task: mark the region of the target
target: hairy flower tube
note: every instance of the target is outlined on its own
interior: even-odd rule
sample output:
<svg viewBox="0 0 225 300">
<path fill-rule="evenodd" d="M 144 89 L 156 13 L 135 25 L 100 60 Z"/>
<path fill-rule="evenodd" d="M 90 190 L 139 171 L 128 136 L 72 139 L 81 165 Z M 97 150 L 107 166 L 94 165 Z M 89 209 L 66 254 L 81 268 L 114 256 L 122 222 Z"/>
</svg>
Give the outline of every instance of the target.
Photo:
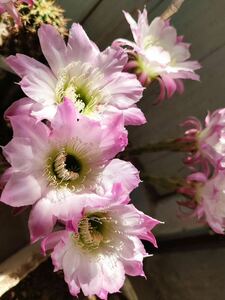
<svg viewBox="0 0 225 300">
<path fill-rule="evenodd" d="M 155 238 L 151 231 L 160 222 L 146 215 L 139 211 L 131 204 L 126 204 L 121 196 L 121 188 L 118 186 L 114 188 L 113 198 L 108 206 L 103 206 L 99 208 L 85 208 L 80 217 L 72 219 L 68 224 L 67 229 L 49 234 L 42 242 L 42 247 L 44 254 L 48 249 L 53 249 L 51 256 L 56 271 L 63 270 L 65 279 L 72 295 L 77 296 L 81 289 L 86 296 L 96 295 L 102 299 L 107 299 L 108 293 L 114 293 L 119 291 L 123 284 L 125 279 L 125 274 L 132 276 L 144 275 L 142 263 L 144 257 L 148 256 L 140 240 L 143 239 L 150 241 L 154 246 L 157 246 Z"/>
<path fill-rule="evenodd" d="M 166 21 L 158 17 L 153 20 L 149 26 L 148 22 L 147 11 L 145 8 L 141 14 L 140 10 L 137 23 L 128 12 L 124 12 L 127 21 L 130 25 L 134 40 L 134 42 L 124 39 L 118 39 L 113 43 L 115 44 L 127 47 L 127 52 L 130 58 L 125 68 L 125 70 L 136 74 L 143 86 L 146 86 L 156 79 L 159 81 L 161 91 L 159 96 L 159 100 L 163 100 L 167 94 L 169 98 L 177 91 L 183 93 L 184 87 L 182 80 L 185 79 L 199 80 L 199 76 L 194 72 L 201 67 L 197 61 L 190 61 L 189 44 L 183 42 L 183 36 L 177 36 L 176 29 L 169 24 L 169 21 Z"/>
<path fill-rule="evenodd" d="M 31 5 L 33 4 L 33 0 L 0 0 L 0 14 L 6 12 L 11 16 L 12 16 L 14 20 L 17 25 L 21 25 L 21 22 L 19 14 L 17 9 L 15 5 L 17 1 L 18 2 L 23 2 L 28 4 Z"/>
<path fill-rule="evenodd" d="M 205 173 L 195 173 L 187 177 L 186 184 L 181 188 L 177 191 L 188 197 L 188 201 L 180 201 L 179 204 L 191 208 L 193 211 L 193 216 L 206 223 L 211 227 L 213 231 L 219 234 L 224 234 L 225 224 L 225 183 L 224 179 L 225 175 L 224 171 L 218 171 L 212 178 L 208 179 Z"/>
<path fill-rule="evenodd" d="M 83 206 L 87 204 L 91 206 L 99 205 L 99 195 L 107 194 L 111 189 L 114 183 L 120 182 L 127 193 L 131 192 L 140 182 L 138 171 L 132 164 L 118 159 L 113 159 L 117 153 L 123 150 L 127 143 L 127 133 L 124 127 L 123 115 L 117 115 L 104 127 L 97 121 L 78 114 L 71 100 L 65 100 L 58 108 L 57 113 L 50 124 L 46 124 L 27 115 L 13 116 L 9 117 L 13 130 L 13 138 L 3 149 L 4 155 L 11 166 L 8 172 L 9 179 L 2 192 L 1 201 L 14 207 L 32 205 L 36 204 L 31 212 L 29 223 L 32 240 L 35 240 L 47 232 L 51 231 L 57 219 L 67 220 L 70 216 L 80 212 Z"/>
<path fill-rule="evenodd" d="M 70 31 L 67 46 L 61 36 L 53 26 L 49 25 L 42 25 L 38 32 L 40 42 L 43 53 L 50 67 L 43 64 L 25 55 L 19 54 L 15 56 L 10 56 L 7 60 L 9 65 L 22 79 L 20 83 L 21 87 L 25 94 L 35 101 L 40 105 L 40 110 L 32 113 L 40 119 L 52 119 L 56 113 L 57 107 L 63 100 L 66 97 L 73 101 L 75 108 L 82 114 L 94 119 L 104 121 L 113 115 L 123 113 L 126 126 L 130 124 L 136 125 L 145 123 L 145 118 L 141 110 L 137 108 L 135 103 L 139 101 L 142 96 L 143 89 L 135 75 L 124 72 L 122 72 L 127 61 L 127 54 L 119 47 L 108 47 L 105 51 L 100 52 L 96 45 L 89 39 L 81 26 L 74 23 Z"/>
<path fill-rule="evenodd" d="M 196 118 L 192 117 L 186 120 L 183 124 L 191 127 L 187 130 L 186 130 L 183 138 L 179 139 L 179 141 L 181 144 L 186 142 L 187 146 L 187 152 L 189 150 L 189 154 L 185 161 L 188 165 L 202 164 L 206 165 L 208 164 L 212 165 L 216 169 L 224 169 L 225 165 L 225 109 L 218 109 L 212 113 L 208 113 L 207 117 L 205 119 L 205 127 L 203 128 L 200 121 Z"/>
</svg>

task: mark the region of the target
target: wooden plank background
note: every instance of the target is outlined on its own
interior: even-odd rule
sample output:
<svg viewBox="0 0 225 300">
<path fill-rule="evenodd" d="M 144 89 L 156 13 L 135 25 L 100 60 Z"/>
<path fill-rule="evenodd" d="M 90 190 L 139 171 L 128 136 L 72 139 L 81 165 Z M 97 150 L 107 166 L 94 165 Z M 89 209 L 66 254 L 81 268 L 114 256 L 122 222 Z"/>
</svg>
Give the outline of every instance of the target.
<svg viewBox="0 0 225 300">
<path fill-rule="evenodd" d="M 185 85 L 185 94 L 177 95 L 157 106 L 153 105 L 158 93 L 158 86 L 154 84 L 147 90 L 140 104 L 149 122 L 141 127 L 133 127 L 129 128 L 130 139 L 133 145 L 137 146 L 150 142 L 158 141 L 162 139 L 175 137 L 183 132 L 179 124 L 189 116 L 194 115 L 203 120 L 208 110 L 212 110 L 225 106 L 225 14 L 225 0 L 186 0 L 179 12 L 171 20 L 180 35 L 185 35 L 185 41 L 192 43 L 191 51 L 192 58 L 200 61 L 202 65 L 200 72 L 201 82 L 187 81 Z M 225 289 L 222 283 L 224 279 L 224 269 L 220 263 L 225 254 L 224 249 L 212 249 L 206 245 L 204 250 L 168 254 L 156 255 L 151 266 L 151 258 L 146 265 L 147 273 L 151 273 L 150 280 L 145 284 L 140 280 L 135 281 L 137 288 L 144 286 L 141 299 L 149 299 L 146 295 L 155 292 L 151 299 L 165 299 L 173 300 L 188 299 L 198 300 L 202 298 L 208 300 L 225 298 Z M 60 0 L 59 2 L 65 7 L 68 18 L 82 24 L 90 37 L 103 49 L 109 45 L 117 37 L 131 37 L 128 25 L 123 17 L 122 10 L 130 12 L 133 16 L 137 18 L 137 9 L 142 9 L 146 4 L 150 20 L 162 13 L 169 4 L 170 0 L 153 0 L 149 1 L 139 0 Z M 184 237 L 205 233 L 209 229 L 192 221 L 178 219 L 176 215 L 176 203 L 177 197 L 171 197 L 158 203 L 150 189 L 143 185 L 133 193 L 133 200 L 138 207 L 148 213 L 156 216 L 167 223 L 156 230 L 158 237 L 163 239 L 177 236 Z M 4 249 L 0 253 L 1 261 L 28 241 L 27 234 L 26 221 L 22 216 L 16 217 L 10 217 L 9 210 L 0 205 L 0 216 L 3 226 L 0 230 L 2 244 Z M 162 176 L 175 176 L 187 174 L 187 170 L 182 163 L 182 155 L 164 153 L 146 154 L 139 157 L 140 162 L 147 174 Z M 211 282 L 218 290 L 209 287 L 212 278 L 219 278 Z M 150 283 L 151 279 L 156 286 Z M 204 289 L 200 289 L 201 283 Z"/>
</svg>

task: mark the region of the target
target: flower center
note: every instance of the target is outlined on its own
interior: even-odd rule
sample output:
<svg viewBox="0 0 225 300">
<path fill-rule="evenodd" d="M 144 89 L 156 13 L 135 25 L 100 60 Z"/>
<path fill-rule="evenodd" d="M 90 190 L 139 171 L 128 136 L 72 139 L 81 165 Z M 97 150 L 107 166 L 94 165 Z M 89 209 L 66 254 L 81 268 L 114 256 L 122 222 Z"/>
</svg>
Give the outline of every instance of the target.
<svg viewBox="0 0 225 300">
<path fill-rule="evenodd" d="M 79 177 L 79 173 L 81 170 L 81 165 L 79 161 L 73 155 L 69 154 L 67 154 L 63 151 L 57 155 L 53 164 L 53 172 L 55 173 L 56 177 L 63 180 L 64 181 L 75 180 Z"/>
<path fill-rule="evenodd" d="M 80 113 L 85 114 L 90 114 L 98 112 L 102 110 L 102 109 L 108 101 L 108 97 L 103 89 L 105 89 L 99 85 L 103 82 L 103 75 L 97 68 L 93 68 L 90 64 L 86 63 L 82 63 L 78 61 L 70 64 L 65 68 L 61 71 L 59 75 L 55 93 L 56 99 L 56 104 L 61 103 L 65 97 L 66 97 L 73 101 L 76 107 Z"/>
<path fill-rule="evenodd" d="M 150 80 L 153 80 L 157 78 L 162 72 L 166 68 L 175 64 L 175 60 L 171 58 L 170 50 L 163 41 L 153 36 L 146 36 L 143 42 L 144 54 L 145 55 L 138 55 L 138 59 L 137 60 L 140 70 L 144 72 L 148 75 Z"/>
<path fill-rule="evenodd" d="M 146 36 L 143 42 L 144 49 L 146 50 L 151 47 L 155 45 L 156 44 L 156 40 L 151 36 Z"/>
<path fill-rule="evenodd" d="M 109 235 L 109 234 L 112 229 L 113 222 L 112 219 L 107 213 L 103 212 L 97 212 L 99 213 L 94 213 L 88 214 L 83 217 L 79 223 L 78 228 L 78 233 L 73 236 L 75 240 L 76 244 L 77 244 L 82 248 L 85 250 L 89 251 L 93 251 L 109 243 L 110 242 Z"/>
<path fill-rule="evenodd" d="M 69 140 L 67 144 L 61 145 L 53 145 L 53 149 L 48 154 L 44 170 L 44 175 L 47 180 L 49 185 L 55 188 L 63 188 L 65 187 L 73 191 L 79 192 L 85 189 L 91 189 L 95 190 L 98 186 L 99 179 L 102 171 L 102 167 L 105 167 L 102 163 L 101 153 L 98 148 L 91 144 L 87 143 L 83 143 L 79 138 Z"/>
</svg>

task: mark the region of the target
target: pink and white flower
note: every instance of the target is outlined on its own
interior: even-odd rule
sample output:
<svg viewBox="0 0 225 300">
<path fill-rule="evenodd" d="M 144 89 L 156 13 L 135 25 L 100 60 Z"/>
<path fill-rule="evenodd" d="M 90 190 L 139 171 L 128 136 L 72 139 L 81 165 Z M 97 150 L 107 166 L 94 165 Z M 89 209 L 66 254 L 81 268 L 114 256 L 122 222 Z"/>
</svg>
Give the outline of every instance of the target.
<svg viewBox="0 0 225 300">
<path fill-rule="evenodd" d="M 146 122 L 144 115 L 136 106 L 136 102 L 138 102 L 142 96 L 143 90 L 135 75 L 124 72 L 122 72 L 127 61 L 127 54 L 119 47 L 108 47 L 105 51 L 101 52 L 94 43 L 90 40 L 81 26 L 74 23 L 70 31 L 67 46 L 54 26 L 43 24 L 38 32 L 40 42 L 43 53 L 49 65 L 49 67 L 23 54 L 18 54 L 7 59 L 9 65 L 22 79 L 20 83 L 22 89 L 26 95 L 38 103 L 41 108 L 31 114 L 41 119 L 52 119 L 56 113 L 57 105 L 61 103 L 65 97 L 71 99 L 78 111 L 91 118 L 103 121 L 115 114 L 123 113 L 125 122 L 125 125 L 138 125 Z"/>
<path fill-rule="evenodd" d="M 149 26 L 148 22 L 147 11 L 145 8 L 141 14 L 140 10 L 137 23 L 128 12 L 124 12 L 125 17 L 130 26 L 134 38 L 134 42 L 124 39 L 117 39 L 114 44 L 128 47 L 127 51 L 130 55 L 130 59 L 124 70 L 136 73 L 141 83 L 145 86 L 152 82 L 154 79 L 158 79 L 161 89 L 159 100 L 165 99 L 166 92 L 169 98 L 173 95 L 175 91 L 182 93 L 184 89 L 182 79 L 186 79 L 199 80 L 199 76 L 194 71 L 200 68 L 199 62 L 187 60 L 190 59 L 189 44 L 183 42 L 183 36 L 177 36 L 176 29 L 169 24 L 169 21 L 165 21 L 159 17 L 155 18 Z"/>
<path fill-rule="evenodd" d="M 77 296 L 81 289 L 85 296 L 97 295 L 100 299 L 107 299 L 108 293 L 114 293 L 119 291 L 123 284 L 125 279 L 125 274 L 132 276 L 144 275 L 142 262 L 144 257 L 148 256 L 140 239 L 144 239 L 149 241 L 155 246 L 157 246 L 155 238 L 151 231 L 160 222 L 144 214 L 136 209 L 133 205 L 124 203 L 124 199 L 120 197 L 120 193 L 115 192 L 113 197 L 116 199 L 110 201 L 111 205 L 99 207 L 98 209 L 89 208 L 85 208 L 80 218 L 72 219 L 65 230 L 52 233 L 45 238 L 42 243 L 42 247 L 44 254 L 48 249 L 53 249 L 51 256 L 56 271 L 63 270 L 65 279 L 72 295 Z"/>
<path fill-rule="evenodd" d="M 184 137 L 180 139 L 180 142 L 187 143 L 187 149 L 190 148 L 190 153 L 185 161 L 189 164 L 199 163 L 199 162 L 203 163 L 208 161 L 214 168 L 225 169 L 225 109 L 218 109 L 212 113 L 208 113 L 208 114 L 205 120 L 205 127 L 203 128 L 200 121 L 196 118 L 192 117 L 183 123 L 191 128 L 185 131 Z"/>
<path fill-rule="evenodd" d="M 140 182 L 138 171 L 131 163 L 116 159 L 111 160 L 117 153 L 123 150 L 127 143 L 127 133 L 124 127 L 123 115 L 116 115 L 105 127 L 97 121 L 88 118 L 77 113 L 72 101 L 66 100 L 63 104 L 59 105 L 57 113 L 51 123 L 47 125 L 33 117 L 20 115 L 9 117 L 13 129 L 14 137 L 3 149 L 3 154 L 11 165 L 10 172 L 10 177 L 3 190 L 1 197 L 1 201 L 14 207 L 32 205 L 36 204 L 32 210 L 29 222 L 32 240 L 35 240 L 46 233 L 52 230 L 57 218 L 66 221 L 70 216 L 80 212 L 87 203 L 91 206 L 99 205 L 99 201 L 103 201 L 103 196 L 111 192 L 113 184 L 120 182 L 124 190 L 128 195 Z"/>
<path fill-rule="evenodd" d="M 180 201 L 179 204 L 187 206 L 194 210 L 193 215 L 197 217 L 198 219 L 207 223 L 211 227 L 213 231 L 220 234 L 224 234 L 225 226 L 225 175 L 224 171 L 219 171 L 216 175 L 209 179 L 207 177 L 204 173 L 195 173 L 189 176 L 188 175 L 186 186 L 182 187 L 179 191 L 181 194 L 188 196 L 189 200 L 185 202 Z"/>
<path fill-rule="evenodd" d="M 21 25 L 21 22 L 19 14 L 15 6 L 15 3 L 18 2 L 23 2 L 28 4 L 31 5 L 33 4 L 33 0 L 0 0 L 0 14 L 6 12 L 13 17 L 14 20 L 17 25 Z"/>
</svg>

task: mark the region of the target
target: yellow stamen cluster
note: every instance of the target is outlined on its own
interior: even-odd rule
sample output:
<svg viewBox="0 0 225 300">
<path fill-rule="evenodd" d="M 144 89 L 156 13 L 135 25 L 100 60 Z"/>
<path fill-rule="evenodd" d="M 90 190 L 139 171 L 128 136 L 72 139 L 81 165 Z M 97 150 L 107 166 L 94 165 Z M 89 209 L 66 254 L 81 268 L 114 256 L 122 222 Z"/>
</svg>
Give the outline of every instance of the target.
<svg viewBox="0 0 225 300">
<path fill-rule="evenodd" d="M 54 171 L 56 175 L 57 173 L 57 177 L 65 181 L 74 180 L 75 180 L 79 177 L 79 173 L 72 170 L 68 169 L 68 167 L 66 163 L 67 159 L 67 155 L 64 150 L 63 152 L 61 152 L 56 156 L 54 164 Z"/>
<path fill-rule="evenodd" d="M 89 252 L 97 250 L 100 247 L 110 242 L 108 238 L 112 221 L 111 217 L 106 214 L 108 213 L 102 212 L 96 212 L 98 213 L 94 213 L 87 215 L 84 216 L 79 223 L 78 228 L 78 232 L 77 234 L 73 236 L 75 243 L 79 245 L 82 249 L 87 251 Z"/>
<path fill-rule="evenodd" d="M 102 81 L 103 83 L 103 75 L 97 68 L 93 68 L 89 63 L 85 63 L 78 61 L 71 63 L 67 66 L 59 73 L 55 93 L 55 100 L 57 104 L 61 103 L 65 97 L 67 97 L 74 102 L 75 105 L 79 112 L 88 115 L 94 113 L 99 113 L 103 110 L 105 105 L 109 102 L 109 97 L 103 88 L 99 86 Z"/>
</svg>

